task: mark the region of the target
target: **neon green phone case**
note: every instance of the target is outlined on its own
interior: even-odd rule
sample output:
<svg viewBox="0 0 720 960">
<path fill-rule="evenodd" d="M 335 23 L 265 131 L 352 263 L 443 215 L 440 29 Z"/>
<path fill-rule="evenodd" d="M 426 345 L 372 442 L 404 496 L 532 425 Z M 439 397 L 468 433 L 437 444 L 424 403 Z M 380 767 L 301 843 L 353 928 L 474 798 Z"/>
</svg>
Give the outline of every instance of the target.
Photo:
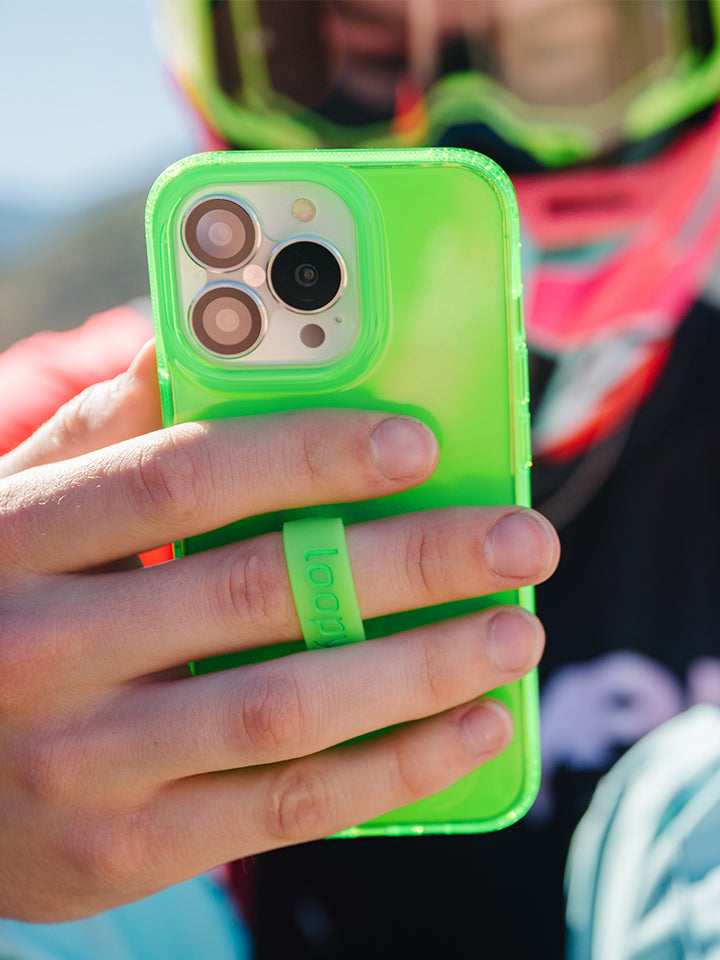
<svg viewBox="0 0 720 960">
<path fill-rule="evenodd" d="M 418 488 L 380 500 L 315 508 L 304 513 L 341 517 L 346 524 L 392 514 L 457 504 L 529 504 L 529 440 L 526 351 L 521 319 L 518 216 L 513 191 L 505 174 L 493 163 L 475 152 L 453 149 L 201 154 L 176 163 L 160 177 L 149 196 L 146 223 L 164 419 L 166 423 L 320 406 L 352 407 L 398 411 L 423 418 L 441 442 L 440 464 L 433 478 Z M 524 814 L 534 799 L 539 780 L 537 688 L 535 674 L 493 692 L 514 714 L 516 733 L 511 746 L 499 757 L 441 793 L 345 832 L 343 836 L 480 832 L 507 826 Z M 321 360 L 311 344 L 305 361 L 264 362 L 262 352 L 271 341 L 277 300 L 266 282 L 268 251 L 293 237 L 312 237 L 339 251 L 347 272 L 342 296 L 327 309 L 308 315 L 280 309 L 276 326 L 318 327 L 337 355 Z M 219 282 L 246 285 L 270 306 L 265 343 L 242 358 L 216 356 L 193 336 L 188 304 L 205 286 Z M 183 218 L 203 197 L 220 196 L 240 199 L 256 216 L 264 240 L 243 268 L 223 275 L 197 266 L 182 238 Z M 501 602 L 532 608 L 531 588 L 367 621 L 367 637 L 376 637 Z M 275 529 L 304 511 L 291 511 L 253 518 L 184 542 L 175 548 L 187 554 Z M 203 661 L 195 667 L 203 672 L 247 662 L 246 654 Z M 255 660 L 303 649 L 301 642 L 255 653 Z"/>
</svg>

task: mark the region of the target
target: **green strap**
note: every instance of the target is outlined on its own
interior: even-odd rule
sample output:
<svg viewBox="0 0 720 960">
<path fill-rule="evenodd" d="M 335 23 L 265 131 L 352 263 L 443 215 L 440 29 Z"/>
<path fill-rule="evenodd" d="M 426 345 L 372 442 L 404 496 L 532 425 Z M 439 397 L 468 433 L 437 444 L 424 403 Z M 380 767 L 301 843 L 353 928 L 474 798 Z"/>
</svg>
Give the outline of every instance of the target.
<svg viewBox="0 0 720 960">
<path fill-rule="evenodd" d="M 339 518 L 307 518 L 286 522 L 283 527 L 284 548 L 293 596 L 307 648 L 324 648 L 365 640 L 365 634 L 354 588 L 343 525 Z"/>
</svg>

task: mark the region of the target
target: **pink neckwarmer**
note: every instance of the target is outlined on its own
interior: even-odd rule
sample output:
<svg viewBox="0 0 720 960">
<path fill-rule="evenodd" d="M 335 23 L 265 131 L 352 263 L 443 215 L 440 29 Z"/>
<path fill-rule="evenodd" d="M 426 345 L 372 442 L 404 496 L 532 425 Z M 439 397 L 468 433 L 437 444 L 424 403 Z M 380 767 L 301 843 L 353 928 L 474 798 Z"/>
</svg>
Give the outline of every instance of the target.
<svg viewBox="0 0 720 960">
<path fill-rule="evenodd" d="M 528 342 L 534 351 L 557 359 L 557 366 L 534 421 L 535 454 L 560 460 L 575 456 L 608 437 L 624 424 L 651 389 L 663 367 L 675 330 L 702 289 L 716 258 L 720 241 L 720 112 L 716 112 L 706 125 L 689 133 L 662 154 L 641 163 L 621 168 L 584 170 L 539 176 L 519 176 L 514 180 L 520 206 L 525 256 L 525 307 Z"/>
</svg>

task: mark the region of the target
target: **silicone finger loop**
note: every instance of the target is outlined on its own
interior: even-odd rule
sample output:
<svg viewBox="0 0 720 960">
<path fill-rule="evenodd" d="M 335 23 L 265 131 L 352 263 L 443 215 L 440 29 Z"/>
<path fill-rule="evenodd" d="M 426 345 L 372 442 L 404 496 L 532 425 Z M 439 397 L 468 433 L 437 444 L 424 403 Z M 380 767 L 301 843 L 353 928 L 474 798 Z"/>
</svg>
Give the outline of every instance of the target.
<svg viewBox="0 0 720 960">
<path fill-rule="evenodd" d="M 343 524 L 339 518 L 307 518 L 286 522 L 283 527 L 284 548 L 293 596 L 307 648 L 325 648 L 365 640 L 365 634 L 354 588 Z"/>
</svg>

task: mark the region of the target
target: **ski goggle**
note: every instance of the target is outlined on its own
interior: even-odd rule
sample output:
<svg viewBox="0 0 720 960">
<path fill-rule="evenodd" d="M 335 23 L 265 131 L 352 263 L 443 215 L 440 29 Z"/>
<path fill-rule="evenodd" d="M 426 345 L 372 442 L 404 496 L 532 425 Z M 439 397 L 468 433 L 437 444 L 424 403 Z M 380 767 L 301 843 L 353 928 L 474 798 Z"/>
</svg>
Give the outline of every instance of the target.
<svg viewBox="0 0 720 960">
<path fill-rule="evenodd" d="M 252 149 L 415 145 L 439 142 L 446 131 L 482 127 L 545 166 L 562 166 L 597 157 L 617 145 L 641 142 L 671 127 L 712 103 L 720 92 L 720 0 L 290 0 L 160 0 L 171 69 L 213 131 L 226 143 Z"/>
</svg>

